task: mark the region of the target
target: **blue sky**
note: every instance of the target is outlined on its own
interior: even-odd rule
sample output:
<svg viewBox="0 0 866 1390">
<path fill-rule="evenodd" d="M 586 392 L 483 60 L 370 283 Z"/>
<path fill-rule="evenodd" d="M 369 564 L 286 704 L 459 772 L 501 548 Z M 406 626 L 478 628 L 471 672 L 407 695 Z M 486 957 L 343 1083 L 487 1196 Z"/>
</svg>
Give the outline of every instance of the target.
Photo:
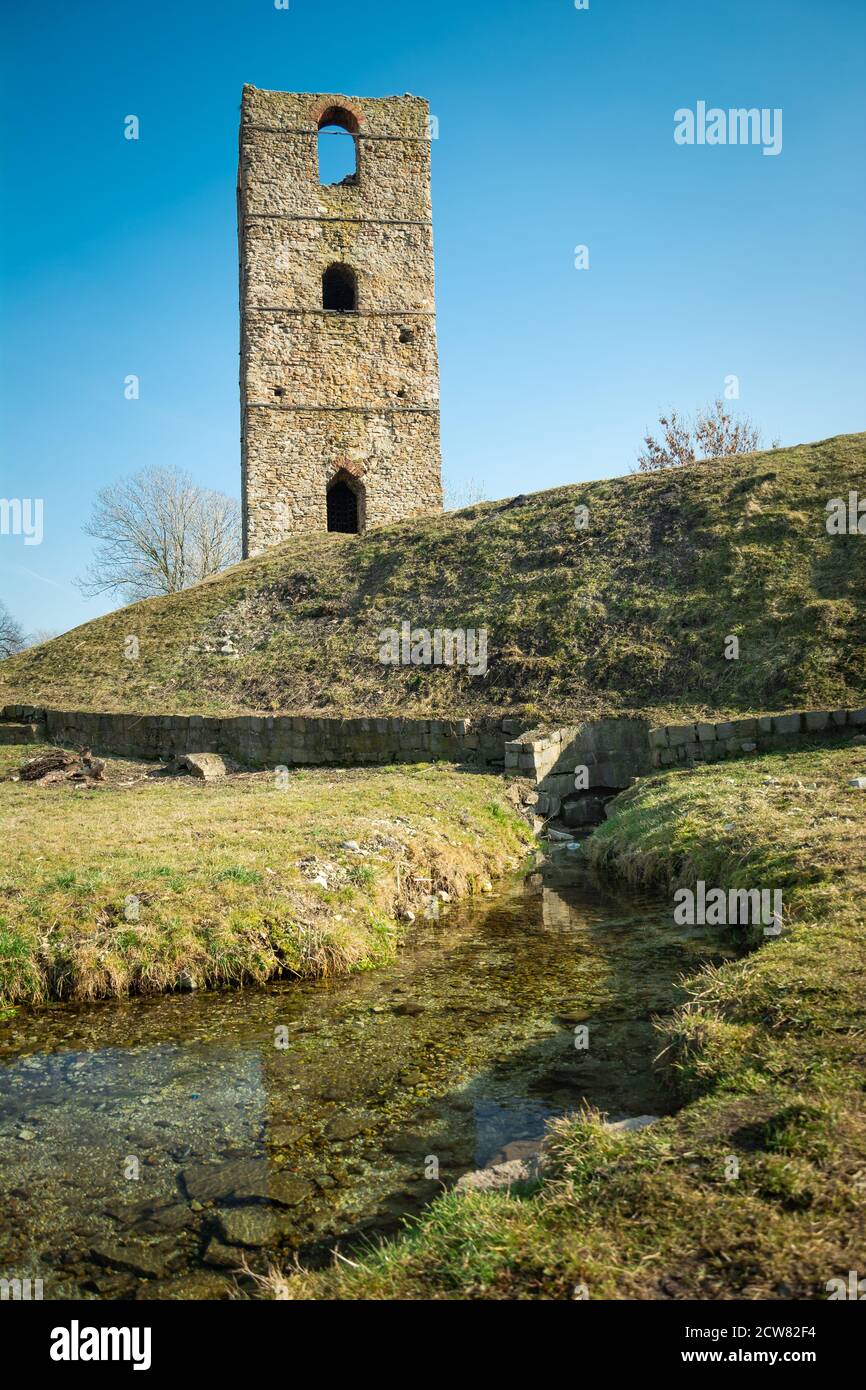
<svg viewBox="0 0 866 1390">
<path fill-rule="evenodd" d="M 864 189 L 866 7 L 857 0 L 733 0 L 715 4 L 664 0 L 594 0 L 580 12 L 571 0 L 290 0 L 288 11 L 267 0 L 154 0 L 131 6 L 103 0 L 7 6 L 0 111 L 5 207 L 2 226 L 3 336 L 1 497 L 44 497 L 46 534 L 38 547 L 0 534 L 0 595 L 27 630 L 68 628 L 115 605 L 81 598 L 71 583 L 89 560 L 91 543 L 82 530 L 98 486 L 150 463 L 180 464 L 209 486 L 239 492 L 238 328 L 235 193 L 239 99 L 244 81 L 264 88 L 383 95 L 408 91 L 427 97 L 440 125 L 432 156 L 445 470 L 451 480 L 478 479 L 494 498 L 629 471 L 646 428 L 671 404 L 688 411 L 720 394 L 729 373 L 740 377 L 740 406 L 771 437 L 788 444 L 863 428 L 866 193 Z M 783 109 L 783 149 L 776 158 L 752 146 L 677 146 L 673 112 L 701 100 L 712 106 Z M 140 117 L 140 140 L 123 139 L 124 116 Z M 140 400 L 124 399 L 124 377 L 140 376 Z M 589 270 L 575 270 L 574 248 L 589 246 Z"/>
</svg>

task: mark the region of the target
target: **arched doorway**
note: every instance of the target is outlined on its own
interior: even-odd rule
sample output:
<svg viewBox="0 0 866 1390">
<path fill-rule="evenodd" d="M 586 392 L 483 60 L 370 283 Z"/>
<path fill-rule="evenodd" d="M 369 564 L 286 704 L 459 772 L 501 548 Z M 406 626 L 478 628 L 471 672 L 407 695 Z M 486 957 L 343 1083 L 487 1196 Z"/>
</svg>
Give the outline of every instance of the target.
<svg viewBox="0 0 866 1390">
<path fill-rule="evenodd" d="M 360 532 L 359 502 L 358 495 L 342 478 L 338 478 L 329 488 L 327 494 L 327 528 L 329 532 L 356 533 Z"/>
</svg>

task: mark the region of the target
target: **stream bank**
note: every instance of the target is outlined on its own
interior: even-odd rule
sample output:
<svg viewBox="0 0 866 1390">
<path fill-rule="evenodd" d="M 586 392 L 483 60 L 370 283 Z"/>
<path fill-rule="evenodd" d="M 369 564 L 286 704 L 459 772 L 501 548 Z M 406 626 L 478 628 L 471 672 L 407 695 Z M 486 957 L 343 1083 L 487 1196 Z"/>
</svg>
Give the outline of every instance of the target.
<svg viewBox="0 0 866 1390">
<path fill-rule="evenodd" d="M 43 1280 L 45 1298 L 208 1298 L 229 1296 L 241 1265 L 262 1275 L 272 1266 L 329 1264 L 336 1241 L 345 1251 L 392 1232 L 470 1170 L 535 1152 L 550 1120 L 584 1104 L 600 1107 L 613 1118 L 667 1112 L 672 1102 L 652 1067 L 657 1045 L 652 1019 L 675 1008 L 682 973 L 728 958 L 732 949 L 699 930 L 674 928 L 654 897 L 606 886 L 564 849 L 539 862 L 529 875 L 505 881 L 489 900 L 444 906 L 438 921 L 419 920 L 397 962 L 374 973 L 254 988 L 47 1007 L 0 1024 L 1 1270 Z M 255 1296 L 257 1286 L 243 1273 L 240 1286 Z"/>
</svg>

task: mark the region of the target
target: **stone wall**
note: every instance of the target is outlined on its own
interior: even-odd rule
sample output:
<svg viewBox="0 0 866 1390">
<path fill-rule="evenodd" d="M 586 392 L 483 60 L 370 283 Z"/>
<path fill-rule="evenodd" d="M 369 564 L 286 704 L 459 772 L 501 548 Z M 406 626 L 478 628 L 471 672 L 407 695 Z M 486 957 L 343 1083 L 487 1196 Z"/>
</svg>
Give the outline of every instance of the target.
<svg viewBox="0 0 866 1390">
<path fill-rule="evenodd" d="M 262 91 L 246 86 L 243 93 L 238 187 L 241 329 L 242 482 L 245 555 L 257 554 L 294 532 L 327 529 L 326 497 L 329 484 L 340 477 L 358 496 L 361 528 L 441 509 L 441 463 L 427 102 L 411 96 L 374 99 Z M 335 107 L 353 127 L 359 167 L 356 182 L 321 186 L 317 158 L 318 126 Z M 322 308 L 322 273 L 332 264 L 350 265 L 357 278 L 358 308 L 346 313 Z"/>
<path fill-rule="evenodd" d="M 49 741 L 93 748 L 96 752 L 155 759 L 202 751 L 217 752 L 250 767 L 333 765 L 345 766 L 445 760 L 501 769 L 505 761 L 505 741 L 520 727 L 512 720 L 373 718 L 340 719 L 291 716 L 238 716 L 221 718 L 192 715 L 152 716 L 92 713 L 10 705 L 5 707 L 3 718 L 43 722 Z"/>
<path fill-rule="evenodd" d="M 212 717 L 197 715 L 163 715 L 105 714 L 42 708 L 31 705 L 7 705 L 1 713 L 5 720 L 41 724 L 49 741 L 91 747 L 98 752 L 157 759 L 193 752 L 215 751 L 248 766 L 353 765 L 444 760 L 500 769 L 533 782 L 546 799 L 538 803 L 541 815 L 575 790 L 575 767 L 585 766 L 589 773 L 587 790 L 623 788 L 650 771 L 789 746 L 802 735 L 837 735 L 842 729 L 866 735 L 866 708 L 800 711 L 712 723 L 675 724 L 653 727 L 642 718 L 608 718 L 550 729 L 522 731 L 520 721 L 508 719 L 319 718 L 293 715 Z"/>
<path fill-rule="evenodd" d="M 628 786 L 633 778 L 650 770 L 649 721 L 641 719 L 609 718 L 579 723 L 552 730 L 533 730 L 506 744 L 506 773 L 527 777 L 534 781 L 540 793 L 539 814 L 557 814 L 562 799 L 575 793 L 575 769 L 582 765 L 588 769 L 587 789 L 619 789 Z"/>
<path fill-rule="evenodd" d="M 575 793 L 575 769 L 583 765 L 589 770 L 587 790 L 624 788 L 652 770 L 786 747 L 803 735 L 837 734 L 843 729 L 866 733 L 866 708 L 799 711 L 778 715 L 763 715 L 713 723 L 674 724 L 652 727 L 647 719 L 601 719 L 554 729 L 535 729 L 505 743 L 505 773 L 529 778 L 539 788 L 538 814 L 557 814 L 561 800 Z"/>
<path fill-rule="evenodd" d="M 647 719 L 605 718 L 562 727 L 557 729 L 528 731 L 506 745 L 506 770 L 524 776 L 545 787 L 555 778 L 566 778 L 573 786 L 575 766 L 584 765 L 590 770 L 591 785 L 611 787 L 627 786 L 634 775 L 650 768 Z"/>
<path fill-rule="evenodd" d="M 755 716 L 730 721 L 659 726 L 648 731 L 652 767 L 669 767 L 682 762 L 717 761 L 732 755 L 782 748 L 801 735 L 834 734 L 849 726 L 854 734 L 866 728 L 866 708 L 802 711 L 770 716 Z"/>
</svg>

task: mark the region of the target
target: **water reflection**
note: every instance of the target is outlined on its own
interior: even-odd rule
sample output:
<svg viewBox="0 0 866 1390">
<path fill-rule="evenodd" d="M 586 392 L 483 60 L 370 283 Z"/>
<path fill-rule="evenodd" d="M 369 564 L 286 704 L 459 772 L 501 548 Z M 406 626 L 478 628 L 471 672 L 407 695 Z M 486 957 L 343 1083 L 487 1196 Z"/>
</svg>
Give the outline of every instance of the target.
<svg viewBox="0 0 866 1390">
<path fill-rule="evenodd" d="M 728 954 L 709 934 L 675 927 L 656 903 L 598 885 L 581 866 L 557 857 L 483 906 L 462 907 L 435 924 L 425 924 L 394 969 L 343 980 L 49 1009 L 0 1024 L 0 1275 L 42 1277 L 45 1297 L 218 1297 L 243 1258 L 255 1269 L 298 1251 L 305 1260 L 327 1258 L 334 1242 L 390 1229 L 470 1168 L 528 1152 L 540 1142 L 548 1118 L 587 1101 L 620 1115 L 663 1112 L 670 1103 L 650 1065 L 656 1048 L 651 1019 L 677 1002 L 676 980 L 703 961 Z M 585 1029 L 588 1047 L 575 1047 L 577 1028 Z"/>
</svg>

